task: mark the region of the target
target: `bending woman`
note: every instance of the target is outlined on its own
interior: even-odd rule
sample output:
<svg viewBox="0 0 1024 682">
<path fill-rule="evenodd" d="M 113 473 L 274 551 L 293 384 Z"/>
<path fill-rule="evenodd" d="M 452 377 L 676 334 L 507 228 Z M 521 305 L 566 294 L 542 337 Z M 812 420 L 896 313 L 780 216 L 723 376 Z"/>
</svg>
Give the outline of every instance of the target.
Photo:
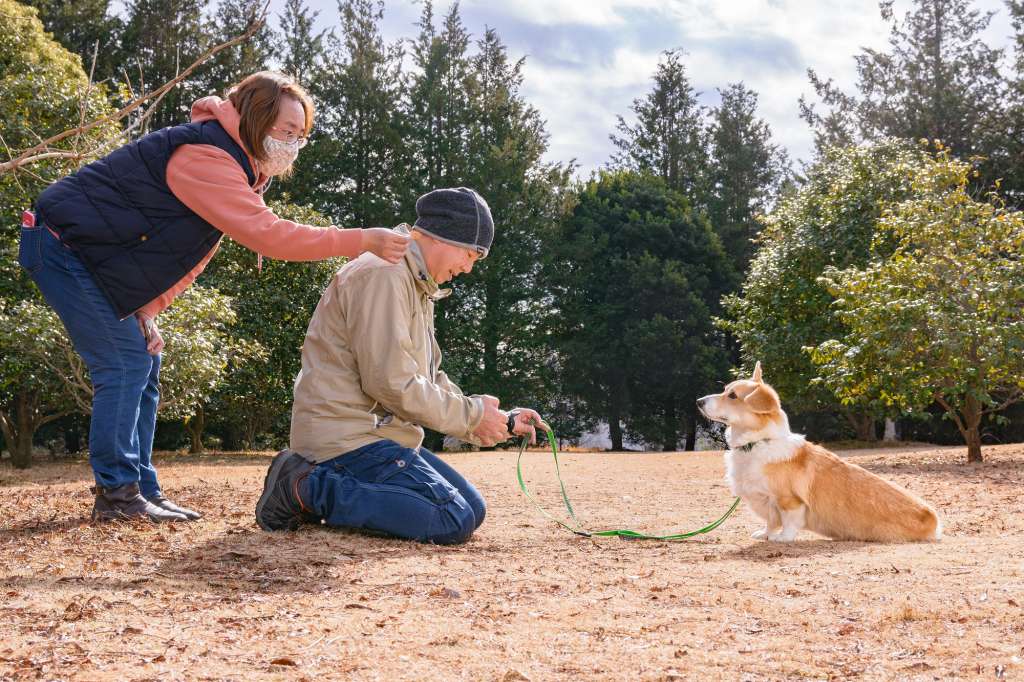
<svg viewBox="0 0 1024 682">
<path fill-rule="evenodd" d="M 89 440 L 90 463 L 95 477 L 93 520 L 143 517 L 157 522 L 200 519 L 200 514 L 172 503 L 163 495 L 151 457 L 158 401 L 162 340 L 155 318 L 203 271 L 225 234 L 261 255 L 283 260 L 310 261 L 370 251 L 393 263 L 403 257 L 409 239 L 385 228 L 358 229 L 320 228 L 278 218 L 261 199 L 271 177 L 288 174 L 313 124 L 314 107 L 307 93 L 290 78 L 270 71 L 251 75 L 229 91 L 226 101 L 213 95 L 199 100 L 192 107 L 191 123 L 160 129 L 124 146 L 49 186 L 23 216 L 19 260 L 62 320 L 77 351 L 88 366 L 94 390 Z"/>
</svg>

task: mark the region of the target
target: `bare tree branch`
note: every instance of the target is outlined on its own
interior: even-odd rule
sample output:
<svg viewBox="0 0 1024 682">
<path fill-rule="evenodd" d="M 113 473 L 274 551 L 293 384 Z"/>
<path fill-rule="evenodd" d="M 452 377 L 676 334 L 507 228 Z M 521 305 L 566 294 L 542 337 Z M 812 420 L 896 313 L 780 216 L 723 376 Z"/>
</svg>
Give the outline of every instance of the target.
<svg viewBox="0 0 1024 682">
<path fill-rule="evenodd" d="M 51 370 L 57 376 L 66 384 L 69 393 L 81 412 L 88 414 L 92 412 L 92 400 L 94 393 L 92 384 L 85 376 L 85 366 L 81 358 L 70 345 L 63 345 L 63 351 L 67 364 L 71 369 L 71 376 L 66 376 L 60 367 L 50 361 L 48 355 L 44 357 L 43 361 Z"/>
<path fill-rule="evenodd" d="M 1001 403 L 995 406 L 989 408 L 982 411 L 982 415 L 985 415 L 1002 411 L 1003 410 L 1011 405 L 1024 399 L 1024 390 L 1018 389 L 1012 393 Z"/>
<path fill-rule="evenodd" d="M 88 102 L 94 86 L 94 80 L 95 66 L 98 55 L 99 39 L 94 43 L 94 51 L 90 69 L 86 88 L 80 97 L 79 104 L 80 115 L 79 122 L 79 130 L 83 129 L 88 111 Z M 76 135 L 73 146 L 75 150 L 80 149 L 82 136 L 81 132 Z"/>
<path fill-rule="evenodd" d="M 954 421 L 961 434 L 966 440 L 967 429 L 960 416 L 959 412 L 950 405 L 940 393 L 936 393 L 934 397 L 937 402 L 941 405 Z"/>
<path fill-rule="evenodd" d="M 46 424 L 61 418 L 76 413 L 73 411 L 69 410 L 44 416 L 39 418 L 36 424 L 37 429 Z"/>
<path fill-rule="evenodd" d="M 71 136 L 79 136 L 92 129 L 111 122 L 119 121 L 151 99 L 156 98 L 160 99 L 214 54 L 248 40 L 265 24 L 270 2 L 267 0 L 262 10 L 243 34 L 209 49 L 201 55 L 188 67 L 174 78 L 153 91 L 137 98 L 121 109 L 113 114 L 59 133 L 22 152 L 15 158 L 0 164 L 0 176 L 41 160 L 58 156 L 75 159 L 86 158 L 87 154 L 72 152 L 56 152 L 50 149 L 51 146 Z"/>
</svg>

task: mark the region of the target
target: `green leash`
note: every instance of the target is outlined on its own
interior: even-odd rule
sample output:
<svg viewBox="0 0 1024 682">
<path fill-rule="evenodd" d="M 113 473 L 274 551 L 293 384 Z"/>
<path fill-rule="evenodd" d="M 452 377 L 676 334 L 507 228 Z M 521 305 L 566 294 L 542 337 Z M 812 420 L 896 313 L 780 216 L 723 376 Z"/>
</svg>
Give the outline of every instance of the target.
<svg viewBox="0 0 1024 682">
<path fill-rule="evenodd" d="M 595 531 L 587 530 L 577 519 L 560 474 L 557 447 L 553 432 L 549 430 L 546 435 L 552 450 L 556 472 L 560 487 L 562 499 L 575 528 L 549 513 L 536 501 L 527 488 L 523 479 L 521 463 L 528 439 L 524 436 L 521 442 L 517 460 L 517 478 L 520 489 L 544 516 L 573 533 L 584 537 L 607 536 L 614 536 L 630 539 L 639 539 L 673 541 L 682 540 L 711 532 L 724 522 L 736 509 L 740 502 L 740 497 L 736 498 L 730 508 L 717 520 L 697 530 L 671 535 L 649 535 L 627 529 L 615 529 Z"/>
</svg>

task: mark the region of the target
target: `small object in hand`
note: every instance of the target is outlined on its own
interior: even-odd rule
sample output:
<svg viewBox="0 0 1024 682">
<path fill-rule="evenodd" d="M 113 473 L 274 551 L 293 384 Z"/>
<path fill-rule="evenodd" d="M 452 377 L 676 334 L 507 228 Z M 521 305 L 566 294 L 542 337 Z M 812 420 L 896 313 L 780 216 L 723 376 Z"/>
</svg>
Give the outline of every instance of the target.
<svg viewBox="0 0 1024 682">
<path fill-rule="evenodd" d="M 516 419 L 520 412 L 516 410 L 513 410 L 508 413 L 507 426 L 508 433 L 511 435 L 514 435 L 514 431 Z"/>
</svg>

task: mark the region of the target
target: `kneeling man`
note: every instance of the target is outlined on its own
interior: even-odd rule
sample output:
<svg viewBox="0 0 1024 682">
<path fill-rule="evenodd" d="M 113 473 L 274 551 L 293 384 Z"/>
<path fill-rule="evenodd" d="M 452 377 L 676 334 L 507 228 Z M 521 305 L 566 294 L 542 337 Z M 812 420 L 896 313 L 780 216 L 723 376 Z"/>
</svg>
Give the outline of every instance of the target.
<svg viewBox="0 0 1024 682">
<path fill-rule="evenodd" d="M 497 397 L 465 394 L 440 370 L 441 354 L 434 335 L 433 303 L 450 293 L 438 286 L 472 269 L 477 260 L 487 256 L 495 232 L 488 204 L 474 191 L 465 188 L 438 189 L 418 198 L 412 241 L 403 261 L 393 265 L 369 252 L 343 266 L 326 289 L 312 317 L 302 349 L 302 368 L 295 384 L 289 449 L 278 454 L 270 465 L 256 510 L 257 523 L 265 530 L 291 530 L 306 522 L 376 531 L 425 542 L 449 544 L 465 542 L 485 518 L 485 502 L 474 486 L 440 458 L 421 446 L 424 426 L 478 445 L 491 446 L 516 434 L 535 437 L 534 425 L 547 428 L 539 414 L 530 409 L 500 410 Z"/>
</svg>

